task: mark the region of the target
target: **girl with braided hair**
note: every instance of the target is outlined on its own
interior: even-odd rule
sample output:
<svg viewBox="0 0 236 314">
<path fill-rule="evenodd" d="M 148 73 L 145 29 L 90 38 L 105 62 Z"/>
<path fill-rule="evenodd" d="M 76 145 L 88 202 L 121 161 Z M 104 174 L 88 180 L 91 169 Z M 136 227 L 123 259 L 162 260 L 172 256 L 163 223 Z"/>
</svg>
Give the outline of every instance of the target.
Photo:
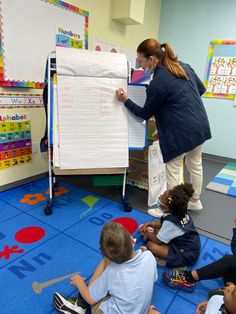
<svg viewBox="0 0 236 314">
<path fill-rule="evenodd" d="M 166 190 L 163 195 L 160 196 L 160 206 L 164 213 L 162 219 L 148 222 L 140 226 L 140 232 L 146 242 L 147 249 L 150 250 L 157 259 L 158 264 L 164 266 L 173 267 L 183 265 L 193 265 L 198 259 L 200 252 L 200 237 L 194 226 L 192 219 L 187 213 L 188 203 L 194 192 L 192 185 L 187 183 L 176 186 L 170 190 Z"/>
<path fill-rule="evenodd" d="M 139 106 L 129 99 L 127 93 L 122 89 L 116 90 L 116 96 L 118 100 L 124 103 L 125 107 L 137 116 L 145 120 L 150 119 L 154 114 L 163 159 L 166 164 L 167 188 L 171 189 L 181 182 L 180 177 L 182 162 L 184 157 L 186 166 L 190 174 L 190 181 L 193 185 L 194 193 L 188 205 L 189 209 L 194 210 L 201 210 L 203 207 L 201 203 L 200 198 L 202 187 L 202 153 L 203 143 L 212 137 L 206 112 L 200 96 L 205 92 L 205 87 L 194 71 L 189 65 L 179 61 L 169 44 L 165 43 L 161 44 L 155 39 L 146 39 L 137 47 L 137 60 L 140 66 L 146 71 L 152 71 L 153 77 L 146 91 L 146 100 L 143 107 Z M 160 212 L 156 214 L 150 209 L 148 214 L 159 217 Z"/>
</svg>

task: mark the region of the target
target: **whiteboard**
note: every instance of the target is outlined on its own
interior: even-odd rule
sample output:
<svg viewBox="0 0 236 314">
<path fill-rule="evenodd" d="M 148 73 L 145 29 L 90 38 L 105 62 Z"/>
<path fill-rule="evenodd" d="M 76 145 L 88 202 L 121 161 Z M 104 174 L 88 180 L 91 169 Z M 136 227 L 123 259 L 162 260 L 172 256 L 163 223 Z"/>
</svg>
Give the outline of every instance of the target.
<svg viewBox="0 0 236 314">
<path fill-rule="evenodd" d="M 144 147 L 148 144 L 147 135 L 147 125 L 146 121 L 140 118 L 135 115 L 130 111 L 128 111 L 128 115 L 129 137 L 129 149 L 132 150 L 144 149 Z M 128 97 L 132 99 L 135 103 L 141 107 L 143 107 L 145 103 L 146 99 L 146 86 L 141 84 L 129 84 L 128 87 Z"/>
<path fill-rule="evenodd" d="M 55 50 L 56 28 L 61 27 L 66 30 L 71 30 L 72 33 L 80 34 L 80 37 L 87 47 L 87 31 L 86 18 L 88 18 L 88 12 L 81 10 L 82 14 L 78 12 L 73 11 L 74 6 L 63 7 L 64 2 L 60 5 L 50 3 L 50 0 L 0 0 L 1 12 L 1 24 L 4 73 L 4 80 L 20 81 L 43 82 L 46 62 L 48 53 Z"/>
</svg>

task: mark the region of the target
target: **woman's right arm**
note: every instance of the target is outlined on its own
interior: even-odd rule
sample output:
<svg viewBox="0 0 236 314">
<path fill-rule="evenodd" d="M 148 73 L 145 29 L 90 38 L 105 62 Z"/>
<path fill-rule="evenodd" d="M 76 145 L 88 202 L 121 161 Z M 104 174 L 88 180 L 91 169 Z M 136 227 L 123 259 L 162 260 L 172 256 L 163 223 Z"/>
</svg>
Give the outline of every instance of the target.
<svg viewBox="0 0 236 314">
<path fill-rule="evenodd" d="M 152 116 L 158 112 L 159 108 L 162 104 L 165 96 L 165 92 L 166 88 L 162 88 L 159 86 L 157 86 L 157 82 L 154 80 L 152 80 L 146 91 L 146 100 L 144 106 L 142 107 L 139 106 L 130 99 L 128 98 L 126 102 L 124 104 L 129 110 L 137 116 L 143 119 L 143 120 L 147 120 L 151 118 Z M 162 83 L 160 81 L 159 85 Z"/>
</svg>

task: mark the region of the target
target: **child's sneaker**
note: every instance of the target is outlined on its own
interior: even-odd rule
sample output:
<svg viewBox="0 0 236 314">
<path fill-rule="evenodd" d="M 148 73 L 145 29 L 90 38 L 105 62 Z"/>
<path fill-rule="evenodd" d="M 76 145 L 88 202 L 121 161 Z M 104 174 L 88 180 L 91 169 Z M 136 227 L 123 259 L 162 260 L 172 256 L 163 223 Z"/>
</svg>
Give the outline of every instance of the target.
<svg viewBox="0 0 236 314">
<path fill-rule="evenodd" d="M 69 314 L 85 314 L 88 307 L 88 305 L 85 300 L 84 300 L 81 298 L 73 298 L 67 299 L 58 293 L 55 293 L 53 298 L 53 302 L 54 306 L 60 313 Z"/>
<path fill-rule="evenodd" d="M 187 292 L 193 292 L 195 289 L 196 283 L 187 281 L 185 277 L 185 273 L 183 269 L 176 269 L 178 270 L 174 270 L 164 271 L 162 275 L 163 280 L 169 287 L 173 288 L 177 288 L 183 290 Z"/>
<path fill-rule="evenodd" d="M 156 208 L 152 208 L 148 210 L 148 214 L 152 216 L 157 218 L 161 218 L 163 215 L 163 210 L 158 207 Z"/>
<path fill-rule="evenodd" d="M 200 200 L 196 201 L 198 202 L 193 202 L 189 201 L 188 204 L 188 210 L 197 211 L 202 210 L 203 208 L 203 206 Z"/>
</svg>

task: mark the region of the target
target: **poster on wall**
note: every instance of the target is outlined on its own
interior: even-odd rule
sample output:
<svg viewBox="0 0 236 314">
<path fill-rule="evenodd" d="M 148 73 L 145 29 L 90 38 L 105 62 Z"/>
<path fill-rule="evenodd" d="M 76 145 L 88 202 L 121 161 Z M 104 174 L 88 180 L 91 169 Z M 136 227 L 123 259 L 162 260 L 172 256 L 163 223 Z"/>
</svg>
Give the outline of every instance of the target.
<svg viewBox="0 0 236 314">
<path fill-rule="evenodd" d="M 117 44 L 103 40 L 96 38 L 94 38 L 93 45 L 93 50 L 97 51 L 110 52 L 118 53 L 120 52 L 120 48 Z"/>
<path fill-rule="evenodd" d="M 30 117 L 29 113 L 10 113 L 6 114 L 0 114 L 0 170 L 20 165 L 25 164 L 32 161 L 32 143 L 31 136 Z"/>
<path fill-rule="evenodd" d="M 80 33 L 74 32 L 72 30 L 64 29 L 63 27 L 59 27 L 57 28 L 56 39 L 56 46 L 63 47 L 75 48 L 80 49 L 84 48 L 84 42 Z"/>
<path fill-rule="evenodd" d="M 89 12 L 81 9 L 75 6 L 59 0 L 0 0 L 0 58 L 1 62 L 0 71 L 0 86 L 10 86 L 39 88 L 43 88 L 44 74 L 47 57 L 50 52 L 55 51 L 55 40 L 56 26 L 60 26 L 62 30 L 80 34 L 80 39 L 72 42 L 77 45 L 83 45 L 83 49 L 88 49 L 88 30 Z"/>
<path fill-rule="evenodd" d="M 209 47 L 207 66 L 205 76 L 204 84 L 206 88 L 206 92 L 204 93 L 204 97 L 214 97 L 230 99 L 234 99 L 236 91 L 236 41 L 215 40 L 210 43 L 210 49 Z"/>
</svg>

